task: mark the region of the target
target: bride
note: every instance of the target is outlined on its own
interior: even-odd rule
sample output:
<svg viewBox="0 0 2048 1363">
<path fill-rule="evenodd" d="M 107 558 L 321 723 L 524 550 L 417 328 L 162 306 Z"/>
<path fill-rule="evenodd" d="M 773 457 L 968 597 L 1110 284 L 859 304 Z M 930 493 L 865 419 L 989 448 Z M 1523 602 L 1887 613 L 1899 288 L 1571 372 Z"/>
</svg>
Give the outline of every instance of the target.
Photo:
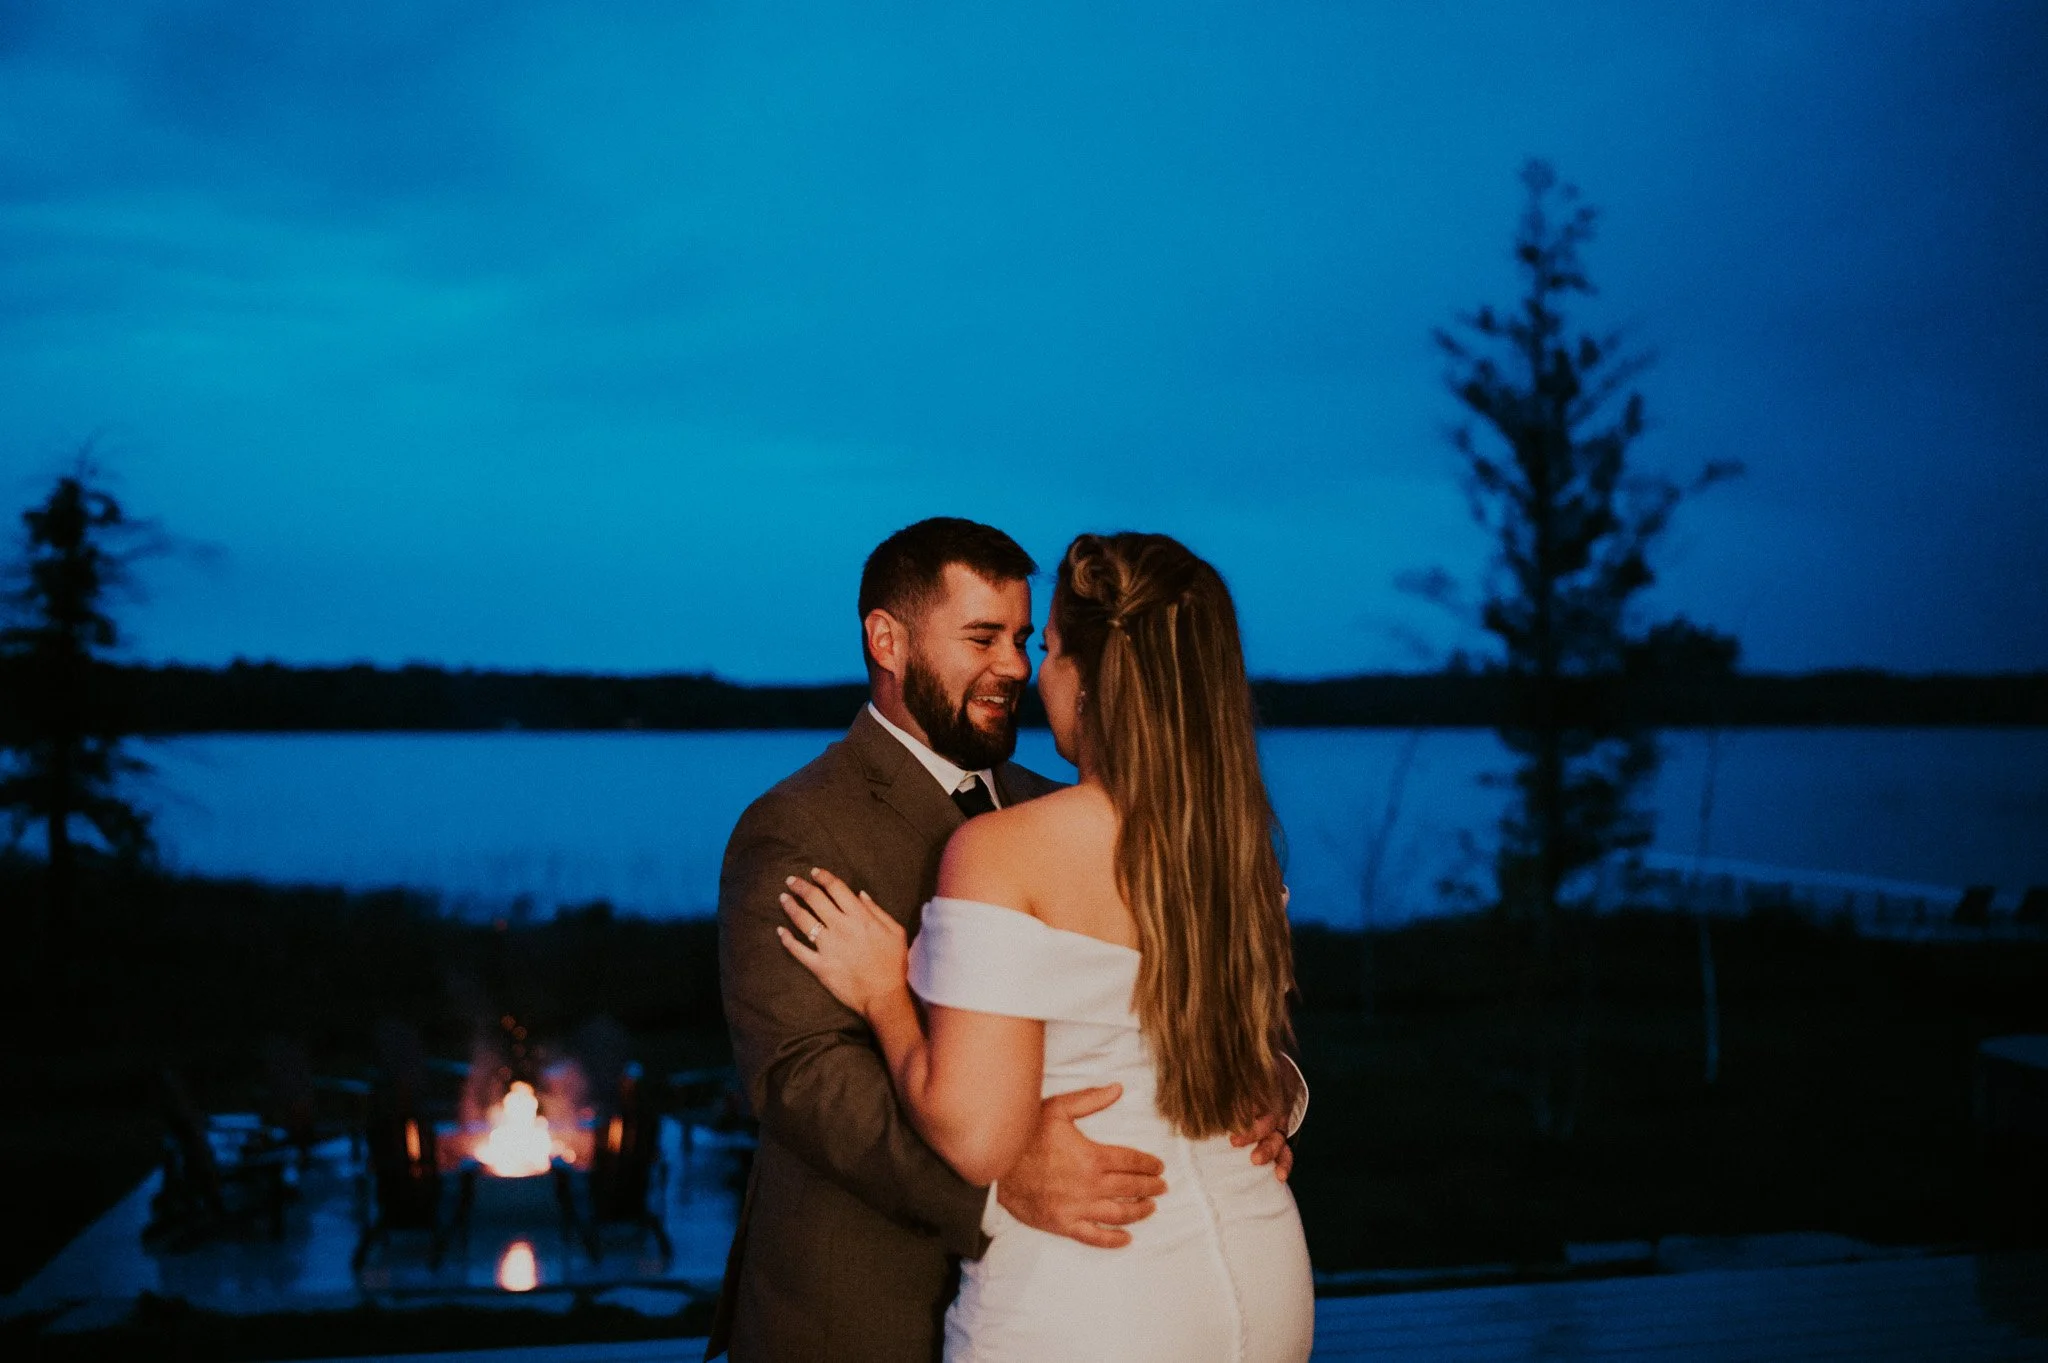
<svg viewBox="0 0 2048 1363">
<path fill-rule="evenodd" d="M 1258 766 L 1251 701 L 1233 605 L 1215 569 L 1167 536 L 1130 533 L 1076 538 L 1058 570 L 1038 684 L 1059 753 L 1080 770 L 1077 786 L 972 819 L 952 836 L 916 942 L 868 896 L 821 869 L 782 898 L 797 931 L 777 929 L 786 948 L 843 1002 L 863 1015 L 883 1047 L 900 1100 L 925 1141 L 970 1182 L 996 1182 L 1025 1149 L 1044 1095 L 1121 1082 L 1124 1096 L 1081 1124 L 1090 1138 L 1145 1149 L 1165 1161 L 1168 1190 L 1122 1249 L 1100 1249 L 1028 1228 L 994 1206 L 993 1240 L 981 1260 L 963 1263 L 961 1290 L 947 1313 L 945 1357 L 952 1363 L 1052 1359 L 1269 1362 L 1307 1358 L 1313 1329 L 1312 1280 L 1298 1213 L 1288 1187 L 1233 1147 L 1228 1133 L 1282 1108 L 1292 962 L 1273 818 Z"/>
</svg>

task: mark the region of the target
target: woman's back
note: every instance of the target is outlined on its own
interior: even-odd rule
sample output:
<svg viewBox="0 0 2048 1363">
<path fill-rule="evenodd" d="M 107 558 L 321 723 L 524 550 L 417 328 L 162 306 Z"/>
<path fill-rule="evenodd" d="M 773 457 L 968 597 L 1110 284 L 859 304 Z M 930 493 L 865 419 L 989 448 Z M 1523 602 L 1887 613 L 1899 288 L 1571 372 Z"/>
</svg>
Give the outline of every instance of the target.
<svg viewBox="0 0 2048 1363">
<path fill-rule="evenodd" d="M 1045 1020 L 1043 1096 L 1113 1083 L 1124 1086 L 1116 1104 L 1079 1122 L 1094 1141 L 1146 1150 L 1165 1162 L 1168 1188 L 1152 1216 L 1131 1226 L 1129 1246 L 1104 1250 L 1027 1228 L 996 1208 L 999 1227 L 983 1259 L 963 1265 L 962 1289 L 947 1318 L 948 1360 L 1132 1359 L 1284 1362 L 1307 1358 L 1312 1332 L 1312 1281 L 1298 1214 L 1287 1186 L 1223 1135 L 1190 1141 L 1159 1110 L 1156 1066 L 1132 1003 L 1139 967 L 1135 921 L 1116 890 L 1114 809 L 1100 789 L 1083 785 L 974 822 L 957 835 L 911 958 L 911 985 L 928 1003 Z"/>
<path fill-rule="evenodd" d="M 1137 923 L 1119 891 L 1114 870 L 1119 819 L 1109 798 L 1099 785 L 1081 784 L 978 819 L 961 829 L 949 845 L 941 873 L 942 894 L 1013 907 L 1053 927 L 1134 949 L 1139 945 Z"/>
</svg>

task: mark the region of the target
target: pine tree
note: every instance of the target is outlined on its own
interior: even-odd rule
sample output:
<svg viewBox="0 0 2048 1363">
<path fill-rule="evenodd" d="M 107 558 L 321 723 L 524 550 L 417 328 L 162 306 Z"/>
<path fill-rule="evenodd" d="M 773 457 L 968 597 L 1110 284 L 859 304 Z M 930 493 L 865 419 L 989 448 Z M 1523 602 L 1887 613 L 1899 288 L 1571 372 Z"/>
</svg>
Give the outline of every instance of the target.
<svg viewBox="0 0 2048 1363">
<path fill-rule="evenodd" d="M 1634 670 L 1657 636 L 1636 630 L 1631 603 L 1654 579 L 1648 555 L 1684 496 L 1740 471 L 1734 462 L 1709 464 L 1688 488 L 1630 466 L 1629 454 L 1645 429 L 1644 403 L 1632 385 L 1652 359 L 1614 334 L 1576 328 L 1569 315 L 1574 298 L 1595 293 L 1579 254 L 1594 235 L 1596 213 L 1542 161 L 1530 161 L 1521 175 L 1528 196 L 1513 248 L 1523 292 L 1510 310 L 1481 307 L 1435 338 L 1449 365 L 1445 380 L 1468 418 L 1451 433 L 1469 506 L 1496 549 L 1474 614 L 1501 647 L 1510 705 L 1499 735 L 1517 760 L 1495 865 L 1503 913 L 1528 926 L 1531 951 L 1527 999 L 1537 1053 L 1530 1094 L 1539 1133 L 1562 1140 L 1572 1135 L 1584 1080 L 1585 964 L 1561 938 L 1562 913 L 1586 897 L 1588 872 L 1611 853 L 1648 843 L 1653 827 L 1634 797 L 1659 760 L 1655 736 L 1632 717 L 1615 680 Z M 1440 569 L 1418 582 L 1425 594 L 1453 603 L 1456 586 Z"/>
<path fill-rule="evenodd" d="M 7 699 L 1 741 L 12 757 L 0 778 L 0 807 L 11 814 L 15 843 L 32 824 L 43 824 L 48 852 L 49 930 L 63 931 L 74 908 L 79 854 L 75 826 L 82 821 L 117 857 L 147 857 L 153 850 L 148 817 L 118 794 L 121 777 L 147 769 L 123 750 L 122 738 L 99 683 L 104 657 L 119 644 L 119 629 L 107 611 L 108 596 L 127 581 L 141 527 L 126 518 L 116 498 L 99 486 L 93 464 L 82 458 L 72 473 L 59 477 L 45 502 L 22 513 L 27 536 L 21 583 L 8 599 L 10 623 L 0 630 L 0 661 Z"/>
</svg>

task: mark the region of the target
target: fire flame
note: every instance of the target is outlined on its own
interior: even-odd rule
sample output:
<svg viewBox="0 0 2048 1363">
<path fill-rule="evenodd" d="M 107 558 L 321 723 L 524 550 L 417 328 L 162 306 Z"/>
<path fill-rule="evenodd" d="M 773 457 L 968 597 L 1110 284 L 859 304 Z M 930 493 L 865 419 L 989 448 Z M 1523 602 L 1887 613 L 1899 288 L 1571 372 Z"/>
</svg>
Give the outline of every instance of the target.
<svg viewBox="0 0 2048 1363">
<path fill-rule="evenodd" d="M 505 1178 L 527 1177 L 547 1173 L 553 1158 L 574 1159 L 566 1144 L 551 1137 L 548 1120 L 540 1115 L 538 1098 L 531 1084 L 515 1080 L 501 1104 L 490 1109 L 488 1134 L 475 1145 L 474 1156 L 492 1175 Z"/>
<path fill-rule="evenodd" d="M 502 1290 L 514 1293 L 532 1291 L 538 1284 L 538 1265 L 532 1246 L 524 1240 L 513 1242 L 505 1251 L 497 1268 L 496 1281 Z"/>
</svg>

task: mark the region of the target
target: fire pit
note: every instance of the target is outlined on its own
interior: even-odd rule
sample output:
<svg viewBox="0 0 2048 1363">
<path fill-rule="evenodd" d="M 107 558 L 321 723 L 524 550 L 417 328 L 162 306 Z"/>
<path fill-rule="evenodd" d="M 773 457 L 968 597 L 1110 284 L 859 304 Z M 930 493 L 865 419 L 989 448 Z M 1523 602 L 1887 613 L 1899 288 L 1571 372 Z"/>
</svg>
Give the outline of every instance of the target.
<svg viewBox="0 0 2048 1363">
<path fill-rule="evenodd" d="M 569 1141 L 551 1132 L 549 1120 L 540 1114 L 539 1098 L 533 1086 L 523 1081 L 512 1082 L 503 1100 L 489 1109 L 487 1130 L 474 1144 L 471 1157 L 488 1173 L 498 1178 L 524 1178 L 548 1173 L 557 1159 L 569 1164 L 576 1163 L 575 1149 Z"/>
<path fill-rule="evenodd" d="M 368 1250 L 391 1230 L 412 1227 L 433 1232 L 428 1267 L 437 1272 L 443 1246 L 459 1242 L 466 1263 L 473 1248 L 486 1252 L 500 1290 L 525 1291 L 567 1278 L 570 1258 L 586 1258 L 594 1270 L 605 1259 L 608 1231 L 627 1230 L 658 1248 L 661 1272 L 674 1252 L 661 1212 L 669 1175 L 661 1148 L 661 1117 L 646 1102 L 640 1067 L 623 1056 L 623 1046 L 580 1036 L 574 1061 L 529 1046 L 526 1027 L 507 1014 L 466 1063 L 425 1060 L 420 1067 L 463 1078 L 455 1120 L 433 1121 L 415 1102 L 407 1107 L 377 1183 L 378 1198 L 407 1214 L 402 1218 L 387 1212 L 365 1231 L 356 1260 L 359 1273 Z M 444 1216 L 441 1190 L 451 1178 L 455 1184 L 452 1214 Z M 554 1249 L 549 1223 L 559 1232 L 560 1251 Z"/>
<path fill-rule="evenodd" d="M 587 1237 L 570 1172 L 588 1163 L 594 1140 L 588 1127 L 594 1114 L 583 1105 L 582 1073 L 573 1063 L 530 1069 L 525 1028 L 508 1016 L 502 1022 L 506 1047 L 481 1050 L 469 1068 L 463 1106 L 466 1118 L 446 1142 L 460 1186 L 454 1223 L 465 1241 L 478 1218 L 516 1237 L 500 1255 L 496 1280 L 503 1291 L 529 1291 L 550 1275 L 529 1235 L 550 1220 L 558 1223 L 564 1247 Z M 532 1187 L 546 1174 L 552 1197 Z"/>
<path fill-rule="evenodd" d="M 586 1102 L 588 1084 L 582 1067 L 572 1060 L 543 1065 L 529 1045 L 527 1028 L 509 1013 L 499 1019 L 497 1040 L 481 1042 L 467 1070 L 461 1104 L 462 1140 L 449 1143 L 458 1154 L 457 1168 L 501 1179 L 523 1179 L 560 1171 L 562 1166 L 587 1165 L 593 1145 L 590 1127 L 597 1113 Z"/>
</svg>

